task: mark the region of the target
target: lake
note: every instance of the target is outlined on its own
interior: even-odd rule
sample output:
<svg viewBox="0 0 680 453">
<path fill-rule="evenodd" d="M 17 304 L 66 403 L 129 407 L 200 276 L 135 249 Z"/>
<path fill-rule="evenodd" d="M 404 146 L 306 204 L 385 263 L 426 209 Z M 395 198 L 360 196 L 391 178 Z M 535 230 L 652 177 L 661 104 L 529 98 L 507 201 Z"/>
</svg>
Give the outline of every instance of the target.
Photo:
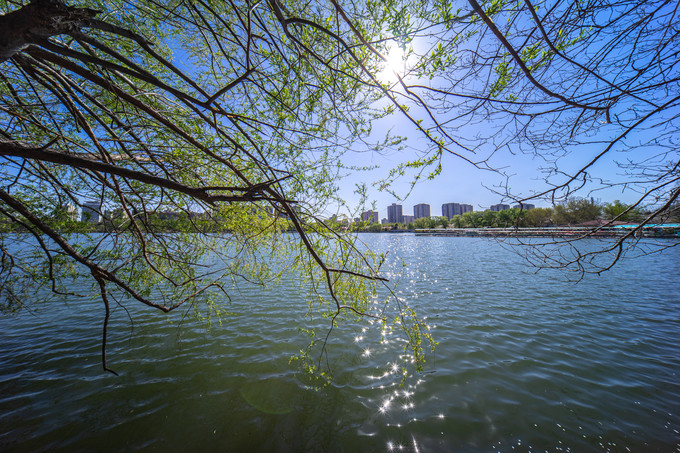
<svg viewBox="0 0 680 453">
<path fill-rule="evenodd" d="M 361 235 L 374 250 L 389 251 L 392 263 L 387 272 L 396 285 L 395 291 L 433 325 L 438 347 L 428 355 L 423 373 L 411 372 L 403 382 L 395 360 L 404 345 L 397 332 L 384 343 L 375 341 L 377 326 L 368 321 L 337 329 L 328 345 L 334 381 L 326 387 L 317 387 L 288 360 L 308 343 L 297 328 L 307 308 L 300 291 L 285 285 L 267 289 L 244 286 L 234 291 L 227 309 L 235 314 L 208 328 L 177 313 L 168 316 L 150 310 L 133 311 L 134 326 L 121 309 L 113 313 L 108 354 L 110 367 L 122 374 L 118 377 L 102 371 L 100 357 L 102 303 L 68 299 L 36 312 L 0 315 L 0 451 L 258 451 L 403 452 L 574 451 L 680 452 L 680 245 L 662 253 L 623 260 L 610 271 L 573 283 L 563 271 L 534 272 L 519 256 L 500 247 L 494 240 L 385 234 Z"/>
</svg>

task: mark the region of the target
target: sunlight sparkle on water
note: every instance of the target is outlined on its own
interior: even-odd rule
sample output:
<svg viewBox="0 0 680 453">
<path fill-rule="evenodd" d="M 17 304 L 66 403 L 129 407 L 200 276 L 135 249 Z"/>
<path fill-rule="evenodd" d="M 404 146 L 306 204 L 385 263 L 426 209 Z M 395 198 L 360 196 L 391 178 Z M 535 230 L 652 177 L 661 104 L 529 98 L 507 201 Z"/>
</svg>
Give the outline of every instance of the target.
<svg viewBox="0 0 680 453">
<path fill-rule="evenodd" d="M 415 437 L 412 436 L 413 446 L 414 451 L 417 453 L 421 452 L 420 451 L 416 440 Z"/>
<path fill-rule="evenodd" d="M 391 396 L 383 401 L 383 404 L 380 406 L 378 410 L 381 414 L 385 414 L 389 409 L 391 405 L 393 399 Z"/>
<path fill-rule="evenodd" d="M 402 411 L 407 411 L 414 408 L 414 403 L 409 403 L 402 405 Z"/>
</svg>

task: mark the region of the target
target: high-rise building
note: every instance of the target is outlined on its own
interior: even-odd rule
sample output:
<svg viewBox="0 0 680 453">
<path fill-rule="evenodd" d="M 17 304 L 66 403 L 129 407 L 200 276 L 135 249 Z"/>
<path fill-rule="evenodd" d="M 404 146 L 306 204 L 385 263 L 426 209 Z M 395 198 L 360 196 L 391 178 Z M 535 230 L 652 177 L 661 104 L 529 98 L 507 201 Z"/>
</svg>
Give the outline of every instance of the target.
<svg viewBox="0 0 680 453">
<path fill-rule="evenodd" d="M 412 223 L 415 219 L 415 217 L 413 216 L 407 215 L 403 215 L 402 219 L 402 223 L 408 225 L 406 224 Z"/>
<path fill-rule="evenodd" d="M 379 213 L 376 211 L 369 210 L 362 213 L 361 216 L 362 221 L 367 221 L 370 223 L 379 223 Z"/>
<path fill-rule="evenodd" d="M 101 204 L 97 201 L 88 201 L 83 203 L 81 213 L 81 221 L 85 222 L 96 223 L 101 222 Z"/>
<path fill-rule="evenodd" d="M 461 215 L 467 212 L 473 212 L 473 206 L 468 204 L 451 203 L 447 203 L 442 205 L 442 216 L 446 217 L 451 220 L 455 215 Z"/>
<path fill-rule="evenodd" d="M 453 212 L 458 208 L 459 210 L 459 204 L 457 203 L 444 203 L 446 204 L 442 204 L 442 216 L 447 218 L 450 219 L 455 215 L 457 215 Z"/>
<path fill-rule="evenodd" d="M 403 212 L 402 205 L 398 205 L 394 203 L 388 207 L 388 223 L 403 223 Z"/>
<path fill-rule="evenodd" d="M 430 216 L 430 205 L 428 204 L 422 203 L 414 206 L 414 217 L 415 219 L 424 218 L 429 218 Z"/>
<path fill-rule="evenodd" d="M 522 209 L 525 210 L 535 209 L 535 205 L 533 204 L 527 203 L 523 203 L 521 206 Z M 513 207 L 519 209 L 520 207 L 520 205 L 518 204 Z"/>
<path fill-rule="evenodd" d="M 65 210 L 66 216 L 69 220 L 76 221 L 78 220 L 78 209 L 76 205 L 71 203 L 66 205 Z"/>
<path fill-rule="evenodd" d="M 506 204 L 498 204 L 490 206 L 490 211 L 501 211 L 510 209 L 510 206 Z"/>
</svg>

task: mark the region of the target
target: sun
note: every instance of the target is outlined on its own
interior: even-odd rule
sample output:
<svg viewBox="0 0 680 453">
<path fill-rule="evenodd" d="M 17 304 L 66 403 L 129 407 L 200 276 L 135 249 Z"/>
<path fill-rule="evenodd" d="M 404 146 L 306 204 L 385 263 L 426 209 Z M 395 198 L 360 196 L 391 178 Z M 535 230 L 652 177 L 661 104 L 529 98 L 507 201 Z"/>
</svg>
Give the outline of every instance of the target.
<svg viewBox="0 0 680 453">
<path fill-rule="evenodd" d="M 402 47 L 398 45 L 393 45 L 384 52 L 383 53 L 384 60 L 382 63 L 382 68 L 378 74 L 378 79 L 382 82 L 392 84 L 396 83 L 398 80 L 397 74 L 401 77 L 406 71 L 406 60 L 405 53 Z"/>
<path fill-rule="evenodd" d="M 389 50 L 385 56 L 385 68 L 395 72 L 400 73 L 404 71 L 405 63 L 405 52 L 400 46 L 396 45 Z"/>
</svg>

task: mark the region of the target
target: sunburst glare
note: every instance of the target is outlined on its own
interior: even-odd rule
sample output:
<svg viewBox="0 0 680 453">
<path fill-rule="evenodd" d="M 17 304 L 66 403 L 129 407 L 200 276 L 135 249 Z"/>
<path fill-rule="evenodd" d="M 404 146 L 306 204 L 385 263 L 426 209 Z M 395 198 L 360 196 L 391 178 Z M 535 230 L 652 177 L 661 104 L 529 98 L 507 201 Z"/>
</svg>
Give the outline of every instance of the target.
<svg viewBox="0 0 680 453">
<path fill-rule="evenodd" d="M 408 56 L 403 47 L 399 45 L 395 44 L 382 53 L 385 59 L 382 65 L 382 69 L 377 75 L 378 81 L 392 85 L 398 83 L 398 75 L 402 78 L 407 71 L 407 66 Z"/>
</svg>

